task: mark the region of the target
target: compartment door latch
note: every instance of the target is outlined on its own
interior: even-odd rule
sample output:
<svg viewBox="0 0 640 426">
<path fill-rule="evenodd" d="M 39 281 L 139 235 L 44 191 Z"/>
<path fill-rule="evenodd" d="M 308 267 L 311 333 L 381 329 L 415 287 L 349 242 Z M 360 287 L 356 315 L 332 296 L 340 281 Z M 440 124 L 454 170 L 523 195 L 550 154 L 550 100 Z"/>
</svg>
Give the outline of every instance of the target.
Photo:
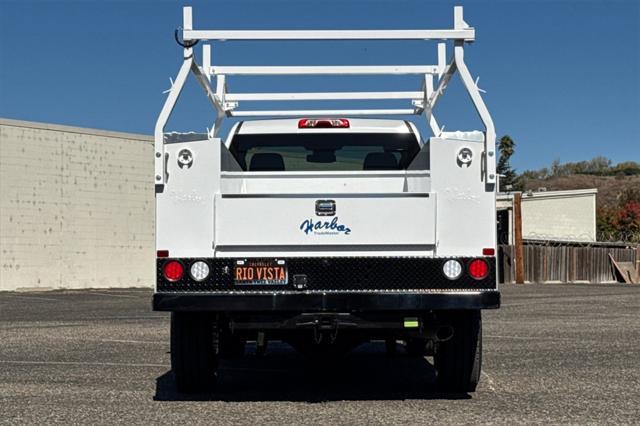
<svg viewBox="0 0 640 426">
<path fill-rule="evenodd" d="M 315 210 L 317 216 L 334 216 L 336 213 L 336 204 L 335 200 L 317 200 L 315 203 Z"/>
</svg>

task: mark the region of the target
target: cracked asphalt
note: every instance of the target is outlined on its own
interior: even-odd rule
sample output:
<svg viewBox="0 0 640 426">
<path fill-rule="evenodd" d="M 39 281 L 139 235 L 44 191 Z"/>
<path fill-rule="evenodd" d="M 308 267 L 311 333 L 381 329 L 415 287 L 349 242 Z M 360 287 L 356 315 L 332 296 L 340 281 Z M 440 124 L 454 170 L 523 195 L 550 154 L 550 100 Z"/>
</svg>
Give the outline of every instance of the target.
<svg viewBox="0 0 640 426">
<path fill-rule="evenodd" d="M 193 397 L 175 393 L 169 363 L 169 315 L 150 311 L 150 290 L 109 290 L 24 293 L 0 293 L 0 423 L 147 424 L 151 423 L 222 424 L 403 424 L 518 423 L 627 424 L 640 423 L 640 285 L 502 285 L 503 307 L 498 311 L 484 311 L 484 359 L 482 379 L 477 392 L 469 395 L 442 395 L 434 392 L 434 370 L 428 359 L 411 359 L 399 351 L 395 357 L 388 357 L 381 342 L 362 346 L 332 370 L 309 364 L 285 344 L 272 343 L 265 357 L 256 357 L 250 345 L 244 359 L 222 362 L 218 389 L 215 393 Z"/>
</svg>

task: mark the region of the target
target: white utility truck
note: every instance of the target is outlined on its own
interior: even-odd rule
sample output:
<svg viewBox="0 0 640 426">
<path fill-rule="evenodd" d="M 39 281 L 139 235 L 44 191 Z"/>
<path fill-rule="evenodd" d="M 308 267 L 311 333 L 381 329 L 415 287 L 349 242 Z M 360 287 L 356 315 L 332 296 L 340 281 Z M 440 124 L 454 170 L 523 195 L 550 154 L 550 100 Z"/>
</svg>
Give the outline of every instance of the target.
<svg viewBox="0 0 640 426">
<path fill-rule="evenodd" d="M 495 163 L 495 132 L 492 120 L 464 60 L 464 45 L 475 40 L 475 30 L 464 21 L 461 7 L 455 7 L 453 29 L 436 30 L 219 31 L 193 29 L 191 8 L 185 7 L 181 38 L 176 30 L 176 40 L 184 47 L 184 62 L 170 91 L 155 127 L 155 153 L 157 279 L 153 302 L 154 310 L 171 312 L 171 360 L 178 390 L 186 392 L 204 391 L 215 381 L 219 358 L 244 355 L 246 341 L 256 341 L 257 352 L 264 351 L 268 340 L 285 341 L 304 354 L 319 359 L 335 357 L 371 340 L 386 341 L 390 351 L 401 341 L 411 356 L 433 356 L 439 388 L 452 392 L 474 392 L 480 376 L 482 342 L 481 309 L 496 309 L 501 304 L 496 279 Z M 438 40 L 436 65 L 332 66 L 214 66 L 209 44 L 203 46 L 201 65 L 195 61 L 194 46 L 199 40 Z M 228 92 L 227 78 L 239 75 L 409 75 L 419 75 L 420 87 L 414 91 L 267 93 Z M 165 126 L 189 74 L 193 73 L 213 107 L 216 118 L 207 135 L 165 133 Z M 483 131 L 443 132 L 432 111 L 457 71 L 484 126 Z M 320 100 L 407 100 L 409 109 L 328 110 L 240 110 L 242 101 L 315 101 Z M 402 120 L 385 120 L 371 117 L 412 114 L 423 117 L 434 135 L 424 141 L 413 123 Z M 224 117 L 271 117 L 272 119 L 238 121 L 223 140 L 218 134 Z M 447 41 L 454 52 L 447 60 Z"/>
</svg>

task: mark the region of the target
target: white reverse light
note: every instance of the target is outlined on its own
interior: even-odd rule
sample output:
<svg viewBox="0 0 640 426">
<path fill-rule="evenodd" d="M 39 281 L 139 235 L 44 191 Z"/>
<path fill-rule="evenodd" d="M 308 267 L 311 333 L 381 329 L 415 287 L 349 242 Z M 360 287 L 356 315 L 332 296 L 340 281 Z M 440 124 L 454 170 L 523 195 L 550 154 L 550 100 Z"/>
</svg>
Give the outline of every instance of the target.
<svg viewBox="0 0 640 426">
<path fill-rule="evenodd" d="M 446 277 L 452 280 L 459 278 L 462 272 L 462 265 L 456 260 L 451 259 L 446 262 L 443 266 L 443 271 Z"/>
<path fill-rule="evenodd" d="M 210 272 L 210 268 L 205 262 L 201 261 L 196 261 L 198 262 L 193 263 L 190 269 L 190 274 L 193 279 L 197 281 L 202 281 L 208 277 Z"/>
</svg>

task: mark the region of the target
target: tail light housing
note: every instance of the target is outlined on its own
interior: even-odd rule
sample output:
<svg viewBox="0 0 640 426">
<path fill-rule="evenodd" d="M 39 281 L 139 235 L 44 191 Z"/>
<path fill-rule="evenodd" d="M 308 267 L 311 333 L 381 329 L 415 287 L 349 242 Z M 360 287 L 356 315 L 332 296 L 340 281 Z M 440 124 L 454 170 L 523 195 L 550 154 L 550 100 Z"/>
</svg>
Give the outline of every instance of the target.
<svg viewBox="0 0 640 426">
<path fill-rule="evenodd" d="M 164 264 L 162 270 L 164 278 L 172 282 L 179 281 L 183 277 L 184 273 L 184 266 L 178 261 L 174 260 L 170 260 Z"/>
<path fill-rule="evenodd" d="M 487 261 L 483 259 L 474 259 L 469 263 L 468 268 L 469 275 L 473 278 L 477 280 L 483 279 L 487 277 L 489 273 L 489 267 Z"/>
</svg>

